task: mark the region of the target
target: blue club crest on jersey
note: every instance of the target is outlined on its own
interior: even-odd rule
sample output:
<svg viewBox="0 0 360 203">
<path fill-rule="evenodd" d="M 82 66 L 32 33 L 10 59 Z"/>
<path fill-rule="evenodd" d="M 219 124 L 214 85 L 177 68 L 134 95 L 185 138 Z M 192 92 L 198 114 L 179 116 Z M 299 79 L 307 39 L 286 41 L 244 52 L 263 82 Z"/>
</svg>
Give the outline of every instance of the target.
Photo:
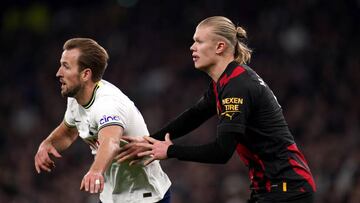
<svg viewBox="0 0 360 203">
<path fill-rule="evenodd" d="M 103 115 L 103 116 L 100 120 L 100 125 L 102 125 L 108 122 L 115 121 L 120 121 L 120 117 L 118 116 L 109 116 Z"/>
</svg>

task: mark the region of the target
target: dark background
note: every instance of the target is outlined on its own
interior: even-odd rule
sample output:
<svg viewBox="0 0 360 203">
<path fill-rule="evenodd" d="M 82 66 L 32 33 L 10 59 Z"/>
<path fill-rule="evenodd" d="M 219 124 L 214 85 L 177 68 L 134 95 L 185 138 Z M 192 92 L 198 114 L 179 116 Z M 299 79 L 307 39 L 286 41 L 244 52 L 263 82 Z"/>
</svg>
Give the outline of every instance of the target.
<svg viewBox="0 0 360 203">
<path fill-rule="evenodd" d="M 153 132 L 199 99 L 210 80 L 205 74 L 194 69 L 189 49 L 196 26 L 202 19 L 215 15 L 224 15 L 248 31 L 249 45 L 254 51 L 250 65 L 269 85 L 277 97 L 296 141 L 306 157 L 316 180 L 318 190 L 316 199 L 318 203 L 360 202 L 359 102 L 360 80 L 359 37 L 360 1 L 343 0 L 339 1 L 319 0 L 285 1 L 186 0 L 182 1 L 145 0 L 69 1 L 15 1 L 1 2 L 0 81 L 0 202 L 32 203 L 65 202 L 97 202 L 97 196 L 79 191 L 81 179 L 88 169 L 93 159 L 87 146 L 79 139 L 63 156 L 52 173 L 36 174 L 33 159 L 39 143 L 62 121 L 67 102 L 60 94 L 60 85 L 55 75 L 58 68 L 63 44 L 67 39 L 74 37 L 91 37 L 107 49 L 110 55 L 110 64 L 103 78 L 116 85 L 134 101 L 145 117 L 149 130 Z M 235 153 L 233 157 L 226 165 L 213 165 L 167 160 L 160 163 L 173 181 L 172 194 L 174 203 L 196 202 L 203 203 L 243 203 L 249 196 L 247 170 Z M 201 144 L 215 139 L 216 118 L 214 118 L 188 136 L 177 141 L 187 144 Z"/>
</svg>

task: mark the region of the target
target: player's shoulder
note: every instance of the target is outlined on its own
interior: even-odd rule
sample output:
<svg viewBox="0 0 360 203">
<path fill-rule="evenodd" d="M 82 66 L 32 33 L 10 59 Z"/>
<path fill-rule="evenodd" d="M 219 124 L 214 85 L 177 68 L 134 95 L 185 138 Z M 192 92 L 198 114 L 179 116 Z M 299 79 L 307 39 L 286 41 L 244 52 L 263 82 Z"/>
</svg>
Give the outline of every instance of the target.
<svg viewBox="0 0 360 203">
<path fill-rule="evenodd" d="M 76 99 L 72 97 L 67 97 L 67 106 L 72 108 L 78 106 L 79 105 Z"/>
<path fill-rule="evenodd" d="M 96 106 L 96 108 L 108 108 L 121 106 L 125 106 L 127 107 L 133 103 L 121 90 L 111 83 L 104 80 L 102 80 L 98 83 L 99 87 L 97 91 L 94 103 L 94 106 Z"/>
<path fill-rule="evenodd" d="M 244 73 L 245 74 L 241 74 L 239 77 L 235 78 L 234 83 L 239 83 L 242 85 L 240 86 L 251 87 L 255 87 L 264 86 L 266 85 L 262 78 L 258 75 L 256 71 L 251 68 L 250 66 L 243 64 L 244 65 L 240 65 L 239 68 L 242 68 Z"/>
<path fill-rule="evenodd" d="M 106 95 L 114 95 L 114 96 L 118 95 L 122 93 L 119 88 L 114 85 L 111 83 L 105 80 L 102 80 L 97 83 L 98 90 L 97 91 L 97 95 L 103 96 Z"/>
<path fill-rule="evenodd" d="M 128 99 L 126 95 L 117 87 L 111 83 L 106 81 L 107 80 L 102 80 L 98 82 L 98 88 L 96 94 L 97 99 L 100 100 L 124 100 Z"/>
<path fill-rule="evenodd" d="M 266 85 L 264 81 L 260 78 L 254 70 L 248 66 L 243 64 L 236 67 L 235 67 L 230 75 L 231 76 L 229 82 L 223 88 L 224 95 L 232 95 L 234 96 L 239 95 L 246 96 L 250 96 L 252 97 L 256 95 L 260 95 Z"/>
</svg>

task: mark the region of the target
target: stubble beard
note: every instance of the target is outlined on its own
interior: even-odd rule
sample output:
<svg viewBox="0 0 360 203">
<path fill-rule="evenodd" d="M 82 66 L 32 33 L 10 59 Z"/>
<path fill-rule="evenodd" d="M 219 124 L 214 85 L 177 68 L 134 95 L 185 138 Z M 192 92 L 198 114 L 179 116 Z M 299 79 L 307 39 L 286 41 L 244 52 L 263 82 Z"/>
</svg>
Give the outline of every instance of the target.
<svg viewBox="0 0 360 203">
<path fill-rule="evenodd" d="M 64 92 L 62 91 L 61 93 L 63 97 L 75 97 L 80 90 L 81 89 L 81 85 L 78 85 L 73 88 L 68 90 L 69 91 L 64 91 Z"/>
</svg>

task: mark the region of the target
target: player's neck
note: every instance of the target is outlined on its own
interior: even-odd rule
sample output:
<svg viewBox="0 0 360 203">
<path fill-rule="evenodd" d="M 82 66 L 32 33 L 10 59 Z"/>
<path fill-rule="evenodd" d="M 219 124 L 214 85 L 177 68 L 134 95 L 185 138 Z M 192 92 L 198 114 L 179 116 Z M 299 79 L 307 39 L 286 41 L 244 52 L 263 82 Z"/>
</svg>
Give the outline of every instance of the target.
<svg viewBox="0 0 360 203">
<path fill-rule="evenodd" d="M 83 88 L 78 94 L 75 98 L 79 104 L 84 106 L 84 105 L 88 104 L 92 97 L 96 86 L 96 83 L 90 82 L 87 84 L 85 84 Z"/>
<path fill-rule="evenodd" d="M 218 61 L 213 67 L 208 69 L 207 74 L 216 82 L 218 81 L 220 77 L 227 67 L 229 63 L 230 63 L 235 59 L 231 58 L 226 58 L 226 59 Z"/>
</svg>

